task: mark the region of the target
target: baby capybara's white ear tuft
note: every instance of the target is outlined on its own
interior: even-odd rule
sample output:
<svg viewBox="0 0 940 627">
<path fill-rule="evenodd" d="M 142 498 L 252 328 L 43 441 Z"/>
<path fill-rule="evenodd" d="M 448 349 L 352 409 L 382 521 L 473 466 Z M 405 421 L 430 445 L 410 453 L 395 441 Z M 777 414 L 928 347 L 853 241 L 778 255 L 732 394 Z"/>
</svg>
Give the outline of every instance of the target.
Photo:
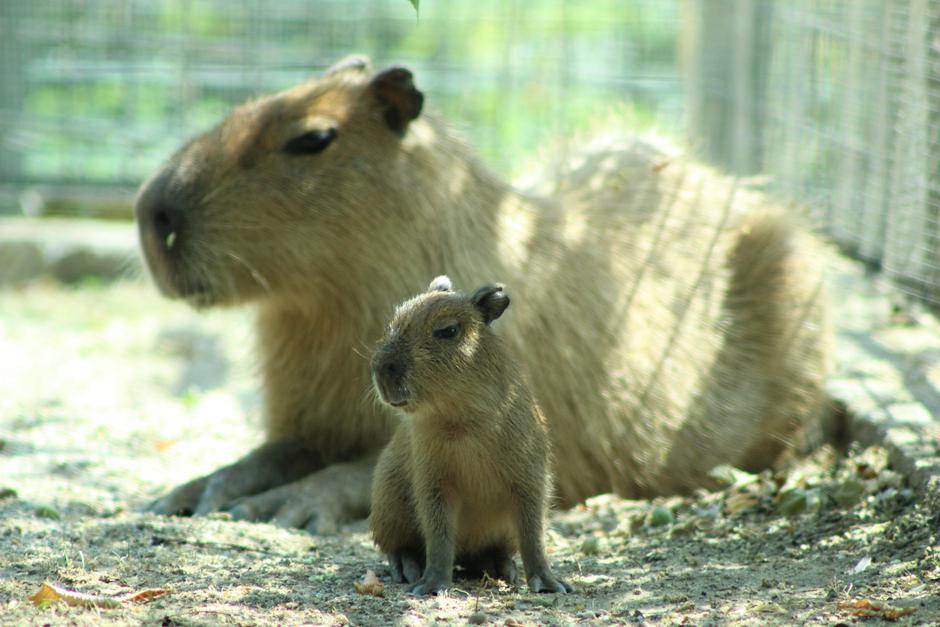
<svg viewBox="0 0 940 627">
<path fill-rule="evenodd" d="M 346 72 L 367 73 L 371 73 L 371 63 L 368 57 L 356 54 L 345 57 L 332 65 L 324 73 L 325 77 L 335 76 Z"/>
<path fill-rule="evenodd" d="M 453 291 L 452 283 L 449 277 L 445 275 L 440 275 L 432 280 L 428 288 L 428 292 L 434 291 L 449 292 Z"/>
</svg>

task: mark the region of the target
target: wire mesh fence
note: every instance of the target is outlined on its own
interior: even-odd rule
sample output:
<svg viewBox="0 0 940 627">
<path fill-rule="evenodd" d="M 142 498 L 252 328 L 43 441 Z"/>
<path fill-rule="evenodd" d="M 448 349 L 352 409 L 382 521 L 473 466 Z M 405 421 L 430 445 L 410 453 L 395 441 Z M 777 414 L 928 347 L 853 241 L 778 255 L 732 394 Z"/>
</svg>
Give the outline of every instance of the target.
<svg viewBox="0 0 940 627">
<path fill-rule="evenodd" d="M 633 122 L 685 134 L 702 157 L 740 175 L 766 175 L 772 192 L 807 206 L 836 242 L 930 302 L 940 302 L 940 4 L 933 0 L 533 0 L 423 1 L 419 20 L 408 0 L 120 0 L 106 3 L 87 0 L 0 0 L 0 213 L 36 210 L 102 214 L 112 205 L 118 216 L 129 217 L 129 197 L 142 178 L 189 136 L 217 121 L 234 103 L 305 80 L 352 51 L 368 53 L 378 64 L 404 62 L 414 69 L 431 106 L 455 122 L 487 160 L 502 170 L 524 162 L 536 148 L 559 134 L 568 134 L 619 103 L 627 105 Z"/>
<path fill-rule="evenodd" d="M 675 126 L 681 101 L 674 46 L 678 10 L 676 2 L 607 0 L 579 3 L 556 0 L 437 0 L 423 3 L 419 19 L 408 0 L 198 0 L 122 0 L 108 3 L 83 0 L 37 0 L 29 2 L 0 1 L 0 183 L 5 183 L 7 211 L 68 197 L 117 189 L 122 197 L 186 138 L 216 122 L 234 103 L 308 79 L 351 52 L 369 54 L 377 64 L 406 63 L 414 69 L 431 107 L 458 122 L 474 146 L 499 168 L 509 167 L 555 133 L 571 129 L 615 102 L 631 102 L 638 120 Z"/>
<path fill-rule="evenodd" d="M 701 140 L 703 154 L 740 174 L 767 173 L 774 193 L 807 205 L 832 238 L 846 250 L 877 267 L 910 292 L 930 302 L 940 304 L 940 3 L 931 0 L 714 0 L 691 8 L 687 15 L 697 39 L 685 52 L 690 74 L 690 131 Z M 715 19 L 720 10 L 726 19 Z"/>
</svg>

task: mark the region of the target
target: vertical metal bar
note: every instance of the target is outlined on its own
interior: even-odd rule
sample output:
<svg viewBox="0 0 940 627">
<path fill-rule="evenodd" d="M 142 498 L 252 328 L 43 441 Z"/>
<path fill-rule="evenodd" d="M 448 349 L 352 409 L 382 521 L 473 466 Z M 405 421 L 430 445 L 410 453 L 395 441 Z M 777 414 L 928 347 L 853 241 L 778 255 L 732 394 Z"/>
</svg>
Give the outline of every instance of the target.
<svg viewBox="0 0 940 627">
<path fill-rule="evenodd" d="M 27 80 L 27 44 L 21 36 L 22 28 L 31 10 L 32 4 L 23 2 L 1 2 L 0 7 L 0 182 L 11 183 L 22 180 L 23 174 L 23 162 L 21 150 L 14 142 L 16 137 L 21 133 L 24 122 L 21 118 L 28 87 Z M 15 203 L 9 201 L 0 203 L 0 213 L 13 212 L 16 208 Z"/>
</svg>

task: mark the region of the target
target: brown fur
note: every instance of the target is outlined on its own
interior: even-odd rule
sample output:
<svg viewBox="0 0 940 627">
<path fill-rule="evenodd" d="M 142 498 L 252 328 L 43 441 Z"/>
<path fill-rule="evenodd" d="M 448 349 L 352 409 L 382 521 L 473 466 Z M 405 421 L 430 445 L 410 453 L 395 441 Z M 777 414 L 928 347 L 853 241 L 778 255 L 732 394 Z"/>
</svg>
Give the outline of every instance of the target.
<svg viewBox="0 0 940 627">
<path fill-rule="evenodd" d="M 164 293 L 200 306 L 257 302 L 268 439 L 302 442 L 321 465 L 359 458 L 387 443 L 394 422 L 387 408 L 363 402 L 369 385 L 369 363 L 357 354 L 381 337 L 384 316 L 428 277 L 447 272 L 459 285 L 476 285 L 494 276 L 518 287 L 519 305 L 506 325 L 506 351 L 528 379 L 548 421 L 553 450 L 565 465 L 556 467 L 558 496 L 565 506 L 608 490 L 630 497 L 686 491 L 702 484 L 710 467 L 723 462 L 751 468 L 770 465 L 801 428 L 821 415 L 829 348 L 826 308 L 813 241 L 764 198 L 705 167 L 676 156 L 659 141 L 602 135 L 542 174 L 528 193 L 512 188 L 484 167 L 437 117 L 424 113 L 400 129 L 390 128 L 387 114 L 395 99 L 381 98 L 368 66 L 353 63 L 318 80 L 239 107 L 221 124 L 181 149 L 142 189 L 138 206 L 142 243 L 154 277 Z M 284 143 L 312 128 L 338 128 L 337 140 L 318 155 L 285 155 Z M 155 207 L 172 206 L 181 223 L 172 248 L 153 227 Z M 207 478 L 164 501 L 157 511 L 183 510 Z M 221 506 L 222 496 L 207 505 L 205 494 L 199 510 Z M 399 95 L 416 111 L 407 84 Z M 225 499 L 250 490 L 230 486 Z"/>
<path fill-rule="evenodd" d="M 399 307 L 373 360 L 373 380 L 384 401 L 401 403 L 405 418 L 378 460 L 373 484 L 370 526 L 377 545 L 388 557 L 396 580 L 408 580 L 416 594 L 434 592 L 449 586 L 455 558 L 465 564 L 482 564 L 491 576 L 514 579 L 513 553 L 521 547 L 528 584 L 533 591 L 566 592 L 571 588 L 553 576 L 545 558 L 542 537 L 550 481 L 548 465 L 548 438 L 545 420 L 489 323 L 501 314 L 509 298 L 495 288 L 478 300 L 450 291 L 433 288 Z M 435 338 L 435 329 L 453 329 L 454 337 Z M 494 316 L 481 315 L 494 302 L 498 308 Z M 415 578 L 420 568 L 407 566 L 426 562 L 421 580 Z"/>
</svg>

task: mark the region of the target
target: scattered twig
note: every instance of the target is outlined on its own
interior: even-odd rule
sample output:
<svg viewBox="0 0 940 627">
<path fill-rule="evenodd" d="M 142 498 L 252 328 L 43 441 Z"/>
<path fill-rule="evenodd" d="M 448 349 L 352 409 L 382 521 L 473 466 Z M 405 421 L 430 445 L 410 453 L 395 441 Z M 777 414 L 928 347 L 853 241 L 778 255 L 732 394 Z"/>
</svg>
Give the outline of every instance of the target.
<svg viewBox="0 0 940 627">
<path fill-rule="evenodd" d="M 196 540 L 185 538 L 175 538 L 164 536 L 154 535 L 151 540 L 152 545 L 157 546 L 165 544 L 180 545 L 186 545 L 210 549 L 230 550 L 256 553 L 280 557 L 295 557 L 295 554 L 238 544 L 222 542 L 211 542 Z"/>
<path fill-rule="evenodd" d="M 848 610 L 853 616 L 861 618 L 880 618 L 891 621 L 895 621 L 902 617 L 907 616 L 914 613 L 915 608 L 897 608 L 878 602 L 867 599 L 861 599 L 852 601 L 840 602 L 838 608 Z"/>
<path fill-rule="evenodd" d="M 44 583 L 36 594 L 30 597 L 30 601 L 38 606 L 42 606 L 60 601 L 72 606 L 113 609 L 121 607 L 127 603 L 145 603 L 155 598 L 168 594 L 170 590 L 160 589 L 152 589 L 118 596 L 94 595 L 70 590 L 48 583 Z"/>
</svg>

